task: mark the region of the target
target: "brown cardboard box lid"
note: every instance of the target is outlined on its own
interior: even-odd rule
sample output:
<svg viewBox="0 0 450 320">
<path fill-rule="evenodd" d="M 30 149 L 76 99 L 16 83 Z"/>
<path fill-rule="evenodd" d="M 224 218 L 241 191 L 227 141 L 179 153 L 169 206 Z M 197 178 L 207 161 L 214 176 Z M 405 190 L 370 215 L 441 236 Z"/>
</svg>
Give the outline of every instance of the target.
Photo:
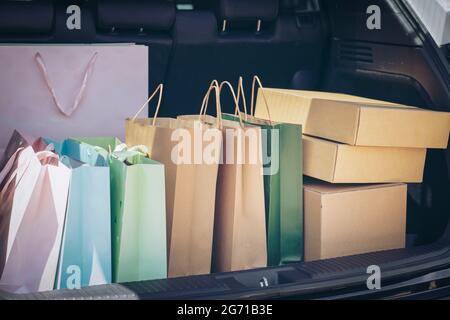
<svg viewBox="0 0 450 320">
<path fill-rule="evenodd" d="M 344 94 L 324 92 L 283 89 L 267 88 L 259 89 L 256 104 L 255 116 L 263 119 L 286 123 L 301 125 L 305 126 L 308 115 L 310 106 L 313 98 L 318 98 L 346 102 L 351 101 L 368 104 L 374 104 L 397 105 L 392 103 Z M 265 100 L 267 100 L 269 107 L 270 117 L 265 104 Z M 266 99 L 260 98 L 264 95 Z"/>
<path fill-rule="evenodd" d="M 446 149 L 448 144 L 450 128 L 450 113 L 431 111 L 407 106 L 375 105 L 350 102 L 344 102 L 321 99 L 312 99 L 306 123 L 304 133 L 356 146 L 375 146 Z"/>
<path fill-rule="evenodd" d="M 264 94 L 268 102 L 271 120 L 276 121 L 303 125 L 303 132 L 309 135 L 344 143 L 349 145 L 391 147 L 428 148 L 446 149 L 448 145 L 450 126 L 450 113 L 432 111 L 388 102 L 343 94 L 333 93 L 282 89 L 264 88 L 258 96 L 255 116 L 269 120 L 267 109 L 260 95 Z"/>
</svg>

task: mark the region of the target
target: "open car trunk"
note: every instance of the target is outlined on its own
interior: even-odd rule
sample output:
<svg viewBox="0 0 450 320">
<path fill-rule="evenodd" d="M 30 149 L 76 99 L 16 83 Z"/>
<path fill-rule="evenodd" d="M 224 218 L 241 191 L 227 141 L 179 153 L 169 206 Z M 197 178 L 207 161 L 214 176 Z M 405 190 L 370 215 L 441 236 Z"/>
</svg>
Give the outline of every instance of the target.
<svg viewBox="0 0 450 320">
<path fill-rule="evenodd" d="M 267 87 L 274 87 L 339 92 L 399 103 L 439 111 L 450 111 L 450 45 L 438 47 L 405 0 L 301 0 L 280 2 L 279 19 L 264 25 L 260 35 L 236 33 L 234 29 L 223 35 L 215 29 L 222 24 L 214 16 L 212 7 L 204 1 L 182 1 L 193 5 L 181 7 L 194 10 L 178 10 L 172 32 L 168 34 L 134 36 L 95 31 L 95 1 L 81 4 L 86 19 L 93 18 L 92 27 L 75 36 L 57 30 L 51 35 L 42 39 L 22 36 L 0 38 L 2 43 L 133 42 L 148 44 L 150 48 L 150 88 L 162 81 L 167 87 L 166 105 L 178 108 L 162 107 L 168 115 L 195 112 L 183 109 L 183 100 L 192 100 L 199 106 L 204 89 L 212 79 L 236 79 L 240 74 L 248 80 L 257 73 Z M 340 258 L 246 271 L 131 283 L 89 287 L 78 290 L 63 290 L 23 295 L 0 293 L 0 297 L 6 299 L 269 299 L 304 298 L 332 299 L 353 298 L 437 298 L 450 296 L 450 150 L 428 150 L 423 184 L 408 185 L 407 248 Z M 369 5 L 378 5 L 382 11 L 381 30 L 366 29 L 367 9 Z M 382 273 L 380 290 L 371 291 L 367 289 L 367 268 L 372 265 L 380 266 Z M 55 29 L 64 21 L 64 3 L 57 3 L 55 9 Z M 209 40 L 207 34 L 210 21 L 214 26 L 214 40 Z M 225 67 L 219 59 L 229 62 Z M 153 62 L 152 47 L 156 52 Z"/>
</svg>

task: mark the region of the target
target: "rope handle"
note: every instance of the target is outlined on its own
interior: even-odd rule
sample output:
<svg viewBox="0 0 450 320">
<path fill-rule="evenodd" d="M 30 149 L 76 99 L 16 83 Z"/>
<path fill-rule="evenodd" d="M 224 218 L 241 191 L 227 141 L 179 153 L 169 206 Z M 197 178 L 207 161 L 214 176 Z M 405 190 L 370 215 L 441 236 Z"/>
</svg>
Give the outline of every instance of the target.
<svg viewBox="0 0 450 320">
<path fill-rule="evenodd" d="M 150 97 L 148 99 L 137 112 L 132 119 L 133 123 L 136 120 L 139 115 L 148 105 L 158 93 L 159 91 L 159 96 L 157 105 L 153 119 L 153 121 L 152 125 L 154 126 L 156 123 L 157 118 L 160 108 L 162 100 L 164 86 L 161 82 L 157 87 Z"/>
<path fill-rule="evenodd" d="M 199 121 L 202 121 L 202 116 L 206 116 L 207 110 L 209 103 L 209 99 L 212 92 L 214 90 L 216 97 L 216 116 L 217 122 L 216 124 L 219 129 L 221 129 L 223 125 L 222 120 L 222 115 L 220 101 L 220 97 L 219 84 L 217 80 L 213 80 L 210 85 L 203 99 L 202 104 L 199 115 Z"/>
<path fill-rule="evenodd" d="M 258 83 L 259 89 L 264 89 L 258 76 L 255 75 L 253 78 L 252 84 L 251 103 L 251 115 L 254 116 L 254 106 L 255 88 L 255 84 Z M 267 111 L 270 124 L 273 125 L 273 123 L 272 119 L 270 115 L 270 112 L 266 96 L 263 90 L 261 90 L 261 91 L 266 108 L 266 112 Z"/>
<path fill-rule="evenodd" d="M 243 78 L 241 75 L 239 78 L 238 84 L 237 95 L 237 99 L 240 100 L 241 96 L 242 96 L 244 112 L 245 121 L 249 120 L 248 119 L 247 106 L 246 102 L 245 93 L 243 86 Z M 238 112 L 239 110 L 237 107 L 235 111 L 235 116 L 238 116 Z"/>
<path fill-rule="evenodd" d="M 63 108 L 56 94 L 56 92 L 50 80 L 46 65 L 41 53 L 37 52 L 35 56 L 35 60 L 43 76 L 46 83 L 47 87 L 51 94 L 53 100 L 55 104 L 58 109 L 64 116 L 69 117 L 74 113 L 79 106 L 84 96 L 87 85 L 91 76 L 93 72 L 94 66 L 97 60 L 98 54 L 97 52 L 94 53 L 90 60 L 84 73 L 82 83 L 80 88 L 77 94 L 74 102 L 71 108 L 67 111 Z"/>
<path fill-rule="evenodd" d="M 235 110 L 237 111 L 241 128 L 245 127 L 244 126 L 244 123 L 242 118 L 242 114 L 239 108 L 239 101 L 231 83 L 227 81 L 223 81 L 220 85 L 219 88 L 219 100 L 223 89 L 223 86 L 226 85 L 230 90 L 230 92 L 234 100 L 235 104 Z M 220 104 L 220 99 L 219 102 Z"/>
</svg>

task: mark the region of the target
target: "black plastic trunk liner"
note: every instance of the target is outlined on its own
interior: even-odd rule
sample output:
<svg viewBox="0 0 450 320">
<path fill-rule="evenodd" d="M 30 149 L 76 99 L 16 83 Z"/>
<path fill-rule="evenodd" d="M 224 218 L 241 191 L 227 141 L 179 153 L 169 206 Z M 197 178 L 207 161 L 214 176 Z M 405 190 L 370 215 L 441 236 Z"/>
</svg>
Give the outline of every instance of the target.
<svg viewBox="0 0 450 320">
<path fill-rule="evenodd" d="M 289 291 L 290 286 L 309 285 L 319 282 L 335 280 L 342 284 L 348 279 L 366 275 L 367 266 L 378 265 L 384 270 L 390 270 L 409 267 L 432 261 L 447 255 L 449 251 L 445 243 L 441 242 L 434 245 L 407 249 L 403 249 L 372 253 L 313 262 L 307 262 L 278 267 L 267 268 L 236 272 L 198 276 L 120 284 L 116 284 L 88 287 L 77 290 L 59 290 L 30 294 L 18 295 L 0 292 L 0 298 L 7 299 L 173 299 L 228 298 L 247 298 L 257 293 L 256 297 L 264 296 L 264 292 L 276 292 Z"/>
</svg>

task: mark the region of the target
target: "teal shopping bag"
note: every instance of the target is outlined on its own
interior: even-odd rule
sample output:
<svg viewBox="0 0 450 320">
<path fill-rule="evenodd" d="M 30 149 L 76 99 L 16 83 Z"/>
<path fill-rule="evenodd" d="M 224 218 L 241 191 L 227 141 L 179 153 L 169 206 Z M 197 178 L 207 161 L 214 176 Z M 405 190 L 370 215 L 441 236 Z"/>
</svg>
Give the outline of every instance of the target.
<svg viewBox="0 0 450 320">
<path fill-rule="evenodd" d="M 165 186 L 164 167 L 161 163 L 152 160 L 144 155 L 126 148 L 117 138 L 84 138 L 76 139 L 86 145 L 90 145 L 107 157 L 110 169 L 111 181 L 112 245 L 113 265 L 113 282 L 128 282 L 167 278 L 167 272 Z"/>
<path fill-rule="evenodd" d="M 111 251 L 110 180 L 109 168 L 105 159 L 91 148 L 87 148 L 83 145 L 73 140 L 66 140 L 61 143 L 52 142 L 57 152 L 62 156 L 61 161 L 72 170 L 63 236 L 59 260 L 57 277 L 55 287 L 59 289 L 67 288 L 72 289 L 87 286 L 111 283 L 112 278 Z"/>
</svg>

